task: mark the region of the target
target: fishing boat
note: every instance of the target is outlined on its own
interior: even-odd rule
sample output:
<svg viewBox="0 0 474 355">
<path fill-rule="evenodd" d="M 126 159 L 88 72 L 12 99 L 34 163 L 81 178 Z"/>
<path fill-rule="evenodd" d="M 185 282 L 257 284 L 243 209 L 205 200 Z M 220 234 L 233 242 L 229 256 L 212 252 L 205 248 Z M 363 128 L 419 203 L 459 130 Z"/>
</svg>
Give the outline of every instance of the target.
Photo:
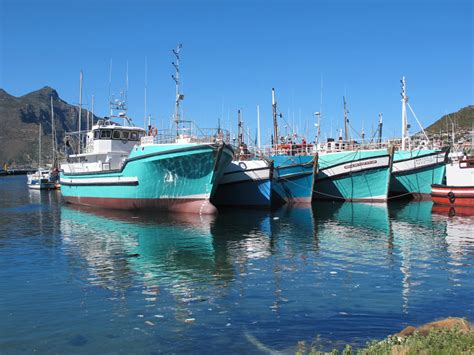
<svg viewBox="0 0 474 355">
<path fill-rule="evenodd" d="M 443 205 L 453 207 L 465 207 L 470 208 L 471 212 L 474 213 L 474 157 L 464 157 L 458 160 L 452 160 L 446 167 L 446 185 L 436 184 L 431 185 L 431 193 L 432 199 L 435 204 Z"/>
<path fill-rule="evenodd" d="M 250 149 L 244 140 L 243 125 L 241 118 L 241 113 L 238 109 L 238 123 L 237 146 L 235 150 L 234 158 L 230 164 L 226 167 L 215 194 L 212 199 L 212 203 L 218 206 L 231 206 L 255 208 L 271 208 L 272 204 L 271 188 L 273 169 L 273 162 L 265 159 L 261 159 L 259 152 L 254 149 Z M 256 116 L 259 128 L 259 111 Z"/>
<path fill-rule="evenodd" d="M 218 206 L 232 206 L 258 208 L 271 208 L 271 185 L 273 166 L 272 162 L 264 160 L 233 160 L 225 169 L 221 178 L 215 194 L 212 199 L 212 203 Z"/>
<path fill-rule="evenodd" d="M 148 131 L 143 128 L 134 126 L 132 121 L 126 114 L 126 96 L 120 99 L 111 101 L 111 110 L 119 114 L 97 122 L 86 135 L 86 146 L 82 152 L 82 132 L 78 132 L 78 144 L 77 153 L 69 155 L 69 160 L 61 165 L 61 189 L 63 197 L 67 202 L 85 205 L 128 210 L 141 209 L 154 209 L 166 211 L 206 214 L 213 214 L 217 212 L 210 200 L 225 169 L 232 159 L 233 151 L 221 129 L 201 130 L 190 121 L 181 120 L 180 102 L 184 97 L 179 90 L 179 48 L 174 52 L 177 58 L 175 82 L 177 95 L 174 117 L 176 129 L 159 131 L 155 128 L 149 127 Z M 123 125 L 117 124 L 114 120 L 123 119 Z"/>
<path fill-rule="evenodd" d="M 331 147 L 332 142 L 328 142 L 324 149 L 318 153 L 318 169 L 315 177 L 314 190 L 314 200 L 328 200 L 362 202 L 387 202 L 392 162 L 392 155 L 388 149 L 380 149 L 366 150 L 353 147 L 347 150 L 337 148 L 333 150 Z"/>
<path fill-rule="evenodd" d="M 314 200 L 348 201 L 355 202 L 387 202 L 391 170 L 392 166 L 393 149 L 383 148 L 378 150 L 379 144 L 364 144 L 364 133 L 362 132 L 362 143 L 352 140 L 349 133 L 349 123 L 346 99 L 343 96 L 344 112 L 344 139 L 342 135 L 342 129 L 337 141 L 331 138 L 323 144 L 318 145 L 318 167 L 314 184 Z M 380 115 L 379 134 L 381 134 L 382 119 Z"/>
<path fill-rule="evenodd" d="M 279 137 L 277 117 L 282 117 L 281 113 L 278 114 L 274 88 L 272 90 L 272 101 L 273 123 L 274 130 L 273 137 L 273 145 L 267 150 L 266 154 L 273 162 L 274 169 L 272 180 L 272 197 L 274 201 L 281 201 L 285 203 L 301 203 L 306 204 L 311 203 L 314 181 L 314 172 L 317 166 L 316 159 L 316 152 L 313 144 L 308 144 L 303 140 L 296 142 L 293 136 Z"/>
<path fill-rule="evenodd" d="M 445 176 L 447 156 L 450 150 L 446 149 L 435 149 L 431 147 L 427 136 L 420 124 L 422 131 L 426 138 L 426 140 L 420 142 L 416 147 L 412 147 L 412 142 L 409 138 L 406 107 L 408 107 L 416 118 L 416 116 L 408 102 L 408 97 L 406 94 L 406 82 L 404 76 L 401 81 L 402 85 L 402 134 L 401 145 L 399 149 L 395 151 L 390 186 L 390 194 L 397 196 L 410 196 L 418 199 L 422 199 L 430 196 L 431 188 L 431 184 L 441 184 Z"/>
</svg>

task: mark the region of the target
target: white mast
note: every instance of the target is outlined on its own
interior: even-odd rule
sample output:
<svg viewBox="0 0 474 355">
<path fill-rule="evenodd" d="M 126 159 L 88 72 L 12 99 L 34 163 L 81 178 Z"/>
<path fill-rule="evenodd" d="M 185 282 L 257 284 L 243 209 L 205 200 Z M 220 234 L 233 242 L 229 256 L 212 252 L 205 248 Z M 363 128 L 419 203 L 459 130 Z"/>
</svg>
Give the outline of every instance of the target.
<svg viewBox="0 0 474 355">
<path fill-rule="evenodd" d="M 38 171 L 41 167 L 41 134 L 42 126 L 40 121 L 39 126 L 39 148 L 38 165 Z"/>
<path fill-rule="evenodd" d="M 180 115 L 180 101 L 184 99 L 184 94 L 183 96 L 180 92 L 180 80 L 179 76 L 180 72 L 179 68 L 180 62 L 180 56 L 179 56 L 181 48 L 182 48 L 182 44 L 179 44 L 176 49 L 173 49 L 173 52 L 176 57 L 176 62 L 172 62 L 172 64 L 175 68 L 176 72 L 172 77 L 175 82 L 176 86 L 176 97 L 175 106 L 174 121 L 176 124 L 177 131 L 177 135 L 179 135 L 179 124 L 181 120 Z"/>
<path fill-rule="evenodd" d="M 51 105 L 51 118 L 52 136 L 52 164 L 54 168 L 55 166 L 55 160 L 56 142 L 55 132 L 54 117 L 54 116 L 53 97 L 52 95 L 50 99 Z"/>
<path fill-rule="evenodd" d="M 408 98 L 406 94 L 406 84 L 405 77 L 403 76 L 401 81 L 402 87 L 401 85 L 402 93 L 401 91 L 402 100 L 401 98 L 402 104 L 402 145 L 401 149 L 406 151 L 407 146 L 407 142 L 409 138 L 408 127 L 407 119 L 406 106 L 408 102 Z"/>
<path fill-rule="evenodd" d="M 257 105 L 257 146 L 259 150 L 261 147 L 261 141 L 260 124 L 260 112 L 259 105 Z"/>
<path fill-rule="evenodd" d="M 94 124 L 94 95 L 92 95 L 92 104 L 91 111 L 92 109 L 91 116 L 92 116 L 91 119 L 91 128 Z"/>
<path fill-rule="evenodd" d="M 379 123 L 378 134 L 379 132 L 378 143 L 381 144 L 382 142 L 382 137 L 383 121 L 383 114 L 381 113 L 379 113 Z"/>
<path fill-rule="evenodd" d="M 316 146 L 319 142 L 320 134 L 320 122 L 321 112 L 315 112 L 314 115 L 317 116 L 317 121 L 316 126 L 317 124 L 317 129 Z"/>
<path fill-rule="evenodd" d="M 78 149 L 77 154 L 80 154 L 81 152 L 82 139 L 81 128 L 81 124 L 82 104 L 82 91 L 83 77 L 83 73 L 81 69 L 80 74 L 80 84 L 79 103 L 79 108 L 78 127 L 78 132 L 79 136 Z"/>
<path fill-rule="evenodd" d="M 147 66 L 147 57 L 145 57 L 145 79 L 144 98 L 144 128 L 146 129 L 147 111 L 147 75 L 148 71 Z"/>
</svg>

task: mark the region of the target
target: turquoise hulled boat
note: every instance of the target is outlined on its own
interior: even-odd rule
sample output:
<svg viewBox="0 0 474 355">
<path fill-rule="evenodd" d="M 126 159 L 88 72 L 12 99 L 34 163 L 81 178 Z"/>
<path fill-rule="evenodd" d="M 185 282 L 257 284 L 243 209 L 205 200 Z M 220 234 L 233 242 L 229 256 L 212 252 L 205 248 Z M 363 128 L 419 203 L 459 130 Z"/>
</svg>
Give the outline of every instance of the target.
<svg viewBox="0 0 474 355">
<path fill-rule="evenodd" d="M 315 177 L 314 190 L 314 199 L 329 200 L 372 202 L 383 202 L 387 200 L 390 177 L 391 163 L 391 157 L 387 149 L 377 149 L 375 150 L 362 150 L 331 152 L 320 152 L 318 158 L 318 172 Z"/>
<path fill-rule="evenodd" d="M 145 131 L 137 127 L 119 126 L 109 121 L 97 123 L 88 134 L 88 150 L 83 154 L 70 155 L 70 159 L 76 162 L 63 162 L 61 176 L 62 194 L 66 202 L 118 209 L 156 209 L 170 211 L 210 214 L 217 211 L 209 201 L 226 166 L 230 163 L 233 153 L 231 147 L 221 140 L 214 138 L 214 143 L 210 138 L 206 142 L 193 136 L 176 138 L 174 143 L 160 143 L 154 136 L 145 136 Z"/>
<path fill-rule="evenodd" d="M 148 132 L 144 129 L 133 125 L 131 120 L 126 115 L 126 94 L 122 93 L 122 98 L 110 101 L 111 113 L 118 111 L 119 115 L 99 121 L 87 132 L 77 132 L 78 142 L 77 154 L 68 154 L 68 161 L 61 165 L 60 181 L 63 187 L 62 194 L 66 202 L 116 209 L 134 210 L 153 209 L 176 212 L 186 212 L 204 214 L 212 214 L 217 212 L 210 200 L 225 169 L 232 159 L 233 151 L 229 143 L 229 137 L 221 129 L 211 130 L 201 130 L 190 121 L 181 120 L 180 103 L 185 96 L 180 93 L 179 82 L 179 65 L 181 44 L 173 52 L 176 57 L 175 69 L 177 73 L 172 76 L 176 84 L 176 96 L 174 118 L 176 129 L 159 131 L 149 123 Z M 123 119 L 123 125 L 118 125 L 112 119 Z M 83 138 L 84 134 L 87 140 L 84 145 Z"/>
<path fill-rule="evenodd" d="M 311 203 L 314 179 L 315 161 L 314 155 L 272 155 L 271 158 L 273 160 L 274 168 L 272 183 L 272 197 L 273 201 L 280 201 L 286 203 Z"/>
<path fill-rule="evenodd" d="M 448 150 L 430 149 L 415 149 L 413 150 L 400 150 L 395 152 L 390 187 L 390 194 L 395 196 L 400 195 L 410 195 L 419 198 L 429 197 L 432 184 L 442 184 L 445 174 Z"/>
<path fill-rule="evenodd" d="M 432 149 L 431 144 L 426 134 L 421 126 L 420 127 L 426 139 L 418 144 L 410 138 L 406 107 L 408 106 L 413 113 L 408 101 L 405 76 L 401 79 L 402 113 L 402 133 L 400 149 L 395 152 L 390 187 L 390 194 L 394 196 L 407 195 L 417 198 L 430 198 L 431 184 L 441 184 L 444 178 L 448 153 L 449 149 Z M 419 147 L 414 149 L 411 147 Z"/>
</svg>

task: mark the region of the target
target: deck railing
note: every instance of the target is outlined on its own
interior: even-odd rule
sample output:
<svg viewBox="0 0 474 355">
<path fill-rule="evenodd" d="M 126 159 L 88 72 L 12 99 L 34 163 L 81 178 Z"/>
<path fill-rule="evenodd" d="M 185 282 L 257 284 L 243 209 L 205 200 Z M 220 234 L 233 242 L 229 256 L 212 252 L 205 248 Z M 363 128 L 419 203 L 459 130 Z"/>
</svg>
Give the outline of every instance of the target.
<svg viewBox="0 0 474 355">
<path fill-rule="evenodd" d="M 230 145 L 230 135 L 228 131 L 220 128 L 200 128 L 192 122 L 186 122 L 189 124 L 181 126 L 177 129 L 159 129 L 152 128 L 147 136 L 141 138 L 141 144 L 163 144 L 186 143 L 205 143 L 224 142 Z"/>
</svg>

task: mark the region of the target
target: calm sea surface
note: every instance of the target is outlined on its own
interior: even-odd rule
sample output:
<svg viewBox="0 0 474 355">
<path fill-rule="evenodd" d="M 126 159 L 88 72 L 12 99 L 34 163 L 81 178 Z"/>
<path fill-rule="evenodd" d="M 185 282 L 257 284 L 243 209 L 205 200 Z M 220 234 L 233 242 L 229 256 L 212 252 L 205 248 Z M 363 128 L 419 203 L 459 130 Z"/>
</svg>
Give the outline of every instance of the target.
<svg viewBox="0 0 474 355">
<path fill-rule="evenodd" d="M 432 202 L 381 204 L 319 204 L 309 208 L 282 209 L 274 212 L 224 210 L 215 218 L 184 215 L 125 213 L 75 207 L 63 204 L 58 192 L 28 191 L 25 176 L 0 178 L 0 353 L 168 353 L 263 353 L 271 350 L 292 353 L 298 341 L 314 342 L 321 349 L 341 348 L 346 342 L 359 347 L 371 339 L 379 339 L 396 332 L 409 324 L 417 324 L 448 316 L 460 316 L 474 321 L 474 218 L 433 211 Z"/>
</svg>

